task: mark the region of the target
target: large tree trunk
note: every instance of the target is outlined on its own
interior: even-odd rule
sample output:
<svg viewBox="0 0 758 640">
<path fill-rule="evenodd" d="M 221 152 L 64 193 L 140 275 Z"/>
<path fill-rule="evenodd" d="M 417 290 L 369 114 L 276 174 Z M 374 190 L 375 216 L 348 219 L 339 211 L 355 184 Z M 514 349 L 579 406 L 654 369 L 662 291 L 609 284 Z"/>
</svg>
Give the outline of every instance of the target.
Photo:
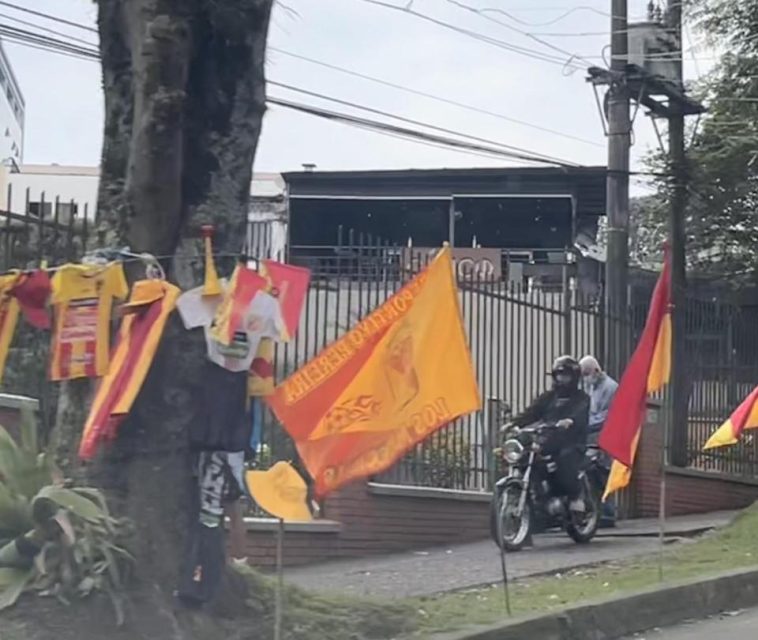
<svg viewBox="0 0 758 640">
<path fill-rule="evenodd" d="M 127 245 L 134 251 L 162 256 L 169 278 L 184 289 L 199 285 L 202 272 L 200 225 L 211 222 L 216 226 L 215 246 L 218 250 L 239 254 L 246 220 L 253 161 L 265 108 L 265 47 L 272 0 L 99 0 L 99 22 L 106 114 L 99 200 L 101 240 L 113 247 Z M 140 581 L 156 585 L 167 598 L 175 588 L 188 521 L 190 477 L 187 443 L 188 426 L 199 417 L 204 353 L 201 335 L 186 333 L 175 313 L 169 323 L 149 376 L 117 440 L 89 473 L 111 493 L 137 525 L 136 551 Z M 70 407 L 81 406 L 82 388 L 71 389 L 79 402 L 67 404 L 58 428 L 69 434 L 72 428 L 82 429 Z M 130 264 L 129 275 L 132 280 L 140 276 L 140 265 Z"/>
</svg>

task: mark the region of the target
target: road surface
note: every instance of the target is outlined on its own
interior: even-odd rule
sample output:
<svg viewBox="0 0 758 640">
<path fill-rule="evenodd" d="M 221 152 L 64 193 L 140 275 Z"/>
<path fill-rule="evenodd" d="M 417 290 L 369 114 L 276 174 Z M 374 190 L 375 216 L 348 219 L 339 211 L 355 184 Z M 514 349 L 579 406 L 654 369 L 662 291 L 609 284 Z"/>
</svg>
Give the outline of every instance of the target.
<svg viewBox="0 0 758 640">
<path fill-rule="evenodd" d="M 758 636 L 758 609 L 745 612 L 738 612 L 703 621 L 688 623 L 674 628 L 641 634 L 625 640 L 716 640 L 720 638 L 731 640 L 755 640 Z"/>
</svg>

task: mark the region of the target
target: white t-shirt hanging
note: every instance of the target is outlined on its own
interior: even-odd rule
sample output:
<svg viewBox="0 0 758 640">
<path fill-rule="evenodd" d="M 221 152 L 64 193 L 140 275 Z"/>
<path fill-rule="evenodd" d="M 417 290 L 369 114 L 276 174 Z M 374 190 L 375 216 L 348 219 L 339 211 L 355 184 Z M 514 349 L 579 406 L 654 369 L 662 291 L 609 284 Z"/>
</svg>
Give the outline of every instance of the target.
<svg viewBox="0 0 758 640">
<path fill-rule="evenodd" d="M 203 296 L 203 285 L 185 292 L 177 299 L 177 309 L 183 321 L 185 328 L 189 330 L 199 327 L 206 327 L 211 324 L 218 308 L 223 300 L 223 296 Z M 227 284 L 226 279 L 221 279 L 221 286 L 225 289 Z"/>
<path fill-rule="evenodd" d="M 248 371 L 256 354 L 260 340 L 264 337 L 278 339 L 282 332 L 284 326 L 278 300 L 265 292 L 258 292 L 250 303 L 243 319 L 242 325 L 229 345 L 222 344 L 211 337 L 209 324 L 205 329 L 208 358 L 216 364 L 232 372 Z"/>
</svg>

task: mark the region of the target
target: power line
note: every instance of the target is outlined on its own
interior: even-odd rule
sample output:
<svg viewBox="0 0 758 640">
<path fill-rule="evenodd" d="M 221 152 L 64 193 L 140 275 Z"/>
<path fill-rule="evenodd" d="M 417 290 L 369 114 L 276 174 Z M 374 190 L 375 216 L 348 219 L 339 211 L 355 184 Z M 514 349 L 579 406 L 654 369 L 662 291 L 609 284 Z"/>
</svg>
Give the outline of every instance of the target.
<svg viewBox="0 0 758 640">
<path fill-rule="evenodd" d="M 29 31 L 0 23 L 0 34 L 9 38 L 14 39 L 20 42 L 26 42 L 57 49 L 63 51 L 80 55 L 93 57 L 95 59 L 99 58 L 99 53 L 97 49 L 91 48 L 86 48 L 79 45 Z"/>
<path fill-rule="evenodd" d="M 38 29 L 52 34 L 66 37 L 74 41 L 90 46 L 97 47 L 97 43 L 85 40 L 57 30 L 48 28 L 33 22 L 20 19 L 5 13 L 0 13 L 0 18 L 4 18 L 20 24 Z"/>
<path fill-rule="evenodd" d="M 399 137 L 431 143 L 468 151 L 473 151 L 499 157 L 539 164 L 557 165 L 566 168 L 581 168 L 581 165 L 573 164 L 560 164 L 535 157 L 528 157 L 486 145 L 467 142 L 448 137 L 390 124 L 325 109 L 305 104 L 270 97 L 266 100 L 271 104 L 322 118 L 364 128 L 393 134 Z"/>
<path fill-rule="evenodd" d="M 534 59 L 558 65 L 564 68 L 572 68 L 576 70 L 583 68 L 570 60 L 568 60 L 527 48 L 518 46 L 480 33 L 463 28 L 414 10 L 409 7 L 402 7 L 380 0 L 361 0 L 367 3 L 388 9 L 432 23 L 436 25 L 469 37 L 481 42 Z"/>
<path fill-rule="evenodd" d="M 64 41 L 6 25 L 0 23 L 0 33 L 6 40 L 20 44 L 34 45 L 34 48 L 41 48 L 53 51 L 66 53 L 90 59 L 97 60 L 99 56 L 98 50 L 85 48 L 75 44 L 69 44 Z"/>
<path fill-rule="evenodd" d="M 268 84 L 313 97 L 333 102 L 342 105 L 390 118 L 406 123 L 423 127 L 446 134 L 450 134 L 469 139 L 479 143 L 483 143 L 507 150 L 520 156 L 520 159 L 531 160 L 539 160 L 543 162 L 565 166 L 577 166 L 576 164 L 556 157 L 526 150 L 522 148 L 460 132 L 436 125 L 398 115 L 356 103 L 336 98 L 323 94 L 303 89 L 279 82 L 269 80 Z"/>
<path fill-rule="evenodd" d="M 463 141 L 454 141 L 454 146 L 480 152 L 500 154 L 500 156 L 530 162 L 563 166 L 578 166 L 578 165 L 556 158 L 493 141 L 407 118 L 354 103 L 270 80 L 270 84 L 355 108 L 367 111 L 441 132 L 472 140 L 477 144 L 468 143 Z M 30 37 L 24 34 L 13 34 L 19 41 L 37 48 L 43 47 L 51 51 L 79 55 L 95 61 L 99 58 L 98 52 L 73 45 L 68 45 L 57 40 L 43 36 Z M 335 118 L 339 117 L 343 119 L 352 118 L 352 122 L 364 126 L 380 126 L 395 134 L 414 135 L 429 142 L 451 144 L 451 139 L 382 123 L 331 112 L 330 117 Z M 316 110 L 316 108 L 305 105 L 298 105 L 302 109 Z M 0 35 L 8 28 L 0 25 Z M 290 107 L 298 103 L 290 103 Z"/>
<path fill-rule="evenodd" d="M 0 0 L 0 5 L 15 9 L 19 11 L 34 15 L 49 20 L 77 28 L 96 33 L 98 33 L 97 29 L 75 22 L 70 21 L 53 15 L 26 8 L 6 1 Z"/>
<path fill-rule="evenodd" d="M 504 27 L 523 36 L 531 39 L 538 43 L 564 55 L 568 56 L 568 62 L 577 59 L 581 59 L 583 57 L 557 46 L 533 34 L 520 29 L 491 16 L 485 11 L 467 4 L 459 0 L 447 0 L 448 3 L 479 16 L 484 19 Z M 585 60 L 590 67 L 592 64 Z"/>
<path fill-rule="evenodd" d="M 594 141 L 518 119 L 503 114 L 451 99 L 388 81 L 343 67 L 281 49 L 270 45 L 269 50 L 279 53 L 283 55 L 342 73 L 395 89 L 461 108 L 484 115 L 489 116 L 575 141 L 599 147 L 605 146 Z"/>
<path fill-rule="evenodd" d="M 536 27 L 542 27 L 551 26 L 561 21 L 575 13 L 581 11 L 591 12 L 601 16 L 610 18 L 611 14 L 607 12 L 600 10 L 590 6 L 579 6 L 569 10 L 552 20 L 541 22 L 533 22 L 525 21 L 517 17 L 510 12 L 497 8 L 484 8 L 480 10 L 483 13 L 498 13 L 505 16 L 514 21 L 525 26 Z M 542 8 L 543 11 L 558 10 L 565 9 L 563 7 L 554 9 L 546 8 Z M 537 12 L 538 8 L 533 9 L 521 9 L 521 11 L 531 10 Z M 515 8 L 510 11 L 515 11 Z"/>
</svg>

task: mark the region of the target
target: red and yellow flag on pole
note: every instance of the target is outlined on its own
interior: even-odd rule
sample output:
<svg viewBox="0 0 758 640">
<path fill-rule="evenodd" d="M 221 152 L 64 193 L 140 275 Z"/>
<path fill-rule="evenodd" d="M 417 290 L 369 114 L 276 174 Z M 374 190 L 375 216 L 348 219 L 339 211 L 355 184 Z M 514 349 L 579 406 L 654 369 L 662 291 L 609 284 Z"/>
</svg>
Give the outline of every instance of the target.
<svg viewBox="0 0 758 640">
<path fill-rule="evenodd" d="M 169 315 L 175 307 L 180 291 L 178 287 L 161 280 L 144 280 L 135 283 L 129 302 L 122 307 L 124 315 L 107 375 L 100 382 L 86 422 L 79 450 L 79 457 L 85 460 L 91 459 L 102 441 L 113 439 L 119 426 L 129 412 L 149 371 Z"/>
<path fill-rule="evenodd" d="M 670 263 L 667 251 L 663 269 L 654 290 L 645 327 L 639 342 L 624 373 L 610 408 L 606 422 L 599 439 L 599 444 L 614 460 L 606 487 L 604 498 L 628 486 L 637 449 L 648 395 L 659 391 L 669 380 L 671 368 L 672 334 L 670 307 Z"/>
<path fill-rule="evenodd" d="M 753 429 L 758 429 L 758 387 L 756 387 L 738 407 L 724 423 L 710 438 L 704 446 L 704 450 L 722 447 L 732 445 L 737 443 L 743 431 Z"/>
<path fill-rule="evenodd" d="M 340 339 L 329 346 L 279 386 L 268 402 L 295 442 L 301 457 L 313 479 L 315 495 L 321 497 L 353 480 L 375 474 L 387 469 L 417 443 L 456 418 L 479 409 L 481 402 L 460 314 L 450 248 L 444 248 L 427 268 Z"/>
</svg>

